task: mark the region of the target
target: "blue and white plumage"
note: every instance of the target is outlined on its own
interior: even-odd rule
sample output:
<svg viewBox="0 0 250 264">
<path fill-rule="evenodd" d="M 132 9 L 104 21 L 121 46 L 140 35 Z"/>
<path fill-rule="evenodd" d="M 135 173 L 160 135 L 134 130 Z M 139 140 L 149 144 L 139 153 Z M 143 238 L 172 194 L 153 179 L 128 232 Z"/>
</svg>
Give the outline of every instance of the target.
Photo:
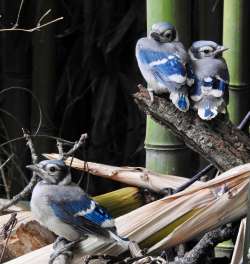
<svg viewBox="0 0 250 264">
<path fill-rule="evenodd" d="M 36 165 L 30 165 L 26 167 L 38 174 L 43 179 L 36 186 L 33 191 L 31 201 L 31 210 L 38 221 L 59 236 L 71 241 L 75 241 L 87 235 L 97 236 L 102 238 L 119 242 L 123 246 L 127 248 L 128 242 L 117 235 L 115 225 L 111 215 L 107 211 L 91 198 L 78 186 L 72 183 L 70 171 L 62 160 L 45 160 Z"/>
<path fill-rule="evenodd" d="M 136 56 L 139 67 L 143 76 L 148 84 L 148 90 L 153 101 L 152 91 L 156 94 L 169 94 L 172 101 L 178 109 L 185 112 L 189 109 L 189 105 L 188 94 L 186 65 L 188 61 L 188 56 L 182 43 L 178 41 L 178 38 L 176 30 L 170 23 L 165 22 L 161 22 L 153 25 L 148 37 L 139 39 L 136 46 Z"/>
<path fill-rule="evenodd" d="M 191 66 L 192 76 L 194 80 L 194 84 L 192 90 L 191 88 L 190 97 L 193 103 L 193 108 L 197 111 L 200 118 L 204 120 L 210 120 L 216 117 L 220 113 L 226 113 L 226 108 L 228 101 L 228 91 L 229 75 L 227 66 L 225 61 L 222 57 L 222 52 L 228 49 L 212 41 L 195 41 L 189 50 L 189 53 L 191 61 Z"/>
</svg>

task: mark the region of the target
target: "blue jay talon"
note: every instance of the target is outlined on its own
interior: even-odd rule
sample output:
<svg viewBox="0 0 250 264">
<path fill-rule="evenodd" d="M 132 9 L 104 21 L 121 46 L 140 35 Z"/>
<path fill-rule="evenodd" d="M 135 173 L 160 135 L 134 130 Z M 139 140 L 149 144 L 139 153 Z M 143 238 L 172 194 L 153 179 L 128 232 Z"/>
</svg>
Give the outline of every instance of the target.
<svg viewBox="0 0 250 264">
<path fill-rule="evenodd" d="M 53 245 L 53 249 L 54 249 L 58 248 L 60 244 L 64 243 L 65 244 L 69 243 L 71 241 L 69 241 L 63 237 L 58 236 L 54 242 Z"/>
<path fill-rule="evenodd" d="M 72 259 L 73 257 L 72 248 L 77 244 L 81 241 L 80 240 L 72 241 L 74 242 L 67 241 L 67 240 L 63 238 L 59 238 L 58 241 L 57 239 L 53 245 L 54 252 L 50 255 L 49 262 L 49 264 L 53 264 L 53 263 L 57 257 L 58 257 L 61 255 L 66 255 L 68 259 L 69 258 Z"/>
</svg>

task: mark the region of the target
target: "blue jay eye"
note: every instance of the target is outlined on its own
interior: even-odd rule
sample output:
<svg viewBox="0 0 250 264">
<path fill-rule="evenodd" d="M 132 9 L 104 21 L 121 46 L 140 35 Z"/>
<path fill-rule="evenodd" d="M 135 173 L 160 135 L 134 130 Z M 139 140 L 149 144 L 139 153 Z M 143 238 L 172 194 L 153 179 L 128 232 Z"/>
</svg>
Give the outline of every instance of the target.
<svg viewBox="0 0 250 264">
<path fill-rule="evenodd" d="M 49 168 L 50 173 L 51 172 L 55 172 L 56 170 L 57 169 L 53 166 Z"/>
<path fill-rule="evenodd" d="M 206 54 L 208 54 L 210 51 L 211 50 L 205 49 L 204 52 Z"/>
<path fill-rule="evenodd" d="M 162 35 L 168 39 L 170 39 L 172 36 L 172 32 L 169 30 L 167 31 Z"/>
</svg>

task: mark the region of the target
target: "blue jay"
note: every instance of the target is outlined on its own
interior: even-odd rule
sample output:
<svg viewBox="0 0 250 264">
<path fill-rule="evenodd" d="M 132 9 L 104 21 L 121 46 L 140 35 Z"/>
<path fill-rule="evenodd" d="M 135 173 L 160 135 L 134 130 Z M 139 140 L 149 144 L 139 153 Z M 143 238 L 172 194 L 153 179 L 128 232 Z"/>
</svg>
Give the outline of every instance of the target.
<svg viewBox="0 0 250 264">
<path fill-rule="evenodd" d="M 229 75 L 227 65 L 225 61 L 222 57 L 222 53 L 228 49 L 212 41 L 206 41 L 202 40 L 194 42 L 189 50 L 189 53 L 191 62 L 191 74 L 190 78 L 193 78 L 194 82 L 193 88 L 192 88 L 190 93 L 190 97 L 193 102 L 193 108 L 198 111 L 199 117 L 204 120 L 210 120 L 216 117 L 218 113 L 226 113 L 226 106 L 228 102 L 228 91 Z"/>
<path fill-rule="evenodd" d="M 189 108 L 189 103 L 187 86 L 188 82 L 186 68 L 186 63 L 188 63 L 188 55 L 182 43 L 179 42 L 177 32 L 174 26 L 167 22 L 160 22 L 153 25 L 148 37 L 139 39 L 136 45 L 136 56 L 139 68 L 144 78 L 148 84 L 148 89 L 152 102 L 153 100 L 153 92 L 156 94 L 170 94 L 170 99 L 177 108 L 185 113 Z"/>
<path fill-rule="evenodd" d="M 122 238 L 117 235 L 114 221 L 111 216 L 106 210 L 93 200 L 78 186 L 71 182 L 71 172 L 62 160 L 45 160 L 35 165 L 28 165 L 27 168 L 30 169 L 43 179 L 35 187 L 32 193 L 31 204 L 31 210 L 35 217 L 40 223 L 59 236 L 71 241 L 78 240 L 87 235 L 91 235 L 118 242 L 123 247 L 127 249 L 129 241 Z"/>
</svg>

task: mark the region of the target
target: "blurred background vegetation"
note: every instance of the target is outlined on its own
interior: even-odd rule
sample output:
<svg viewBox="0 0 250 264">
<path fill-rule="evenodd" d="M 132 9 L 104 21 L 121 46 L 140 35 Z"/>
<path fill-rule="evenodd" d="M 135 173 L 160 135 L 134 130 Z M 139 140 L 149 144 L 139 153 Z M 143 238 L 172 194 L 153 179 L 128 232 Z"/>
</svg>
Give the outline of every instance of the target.
<svg viewBox="0 0 250 264">
<path fill-rule="evenodd" d="M 77 140 L 81 133 L 88 133 L 89 139 L 83 150 L 77 154 L 80 159 L 121 166 L 145 166 L 144 144 L 146 127 L 146 116 L 136 107 L 131 95 L 137 90 L 136 85 L 144 82 L 139 72 L 135 58 L 134 51 L 137 39 L 146 35 L 148 18 L 148 25 L 155 20 L 163 18 L 177 25 L 181 39 L 188 48 L 195 39 L 210 39 L 219 43 L 226 42 L 234 46 L 233 40 L 240 23 L 241 40 L 246 44 L 241 28 L 245 28 L 250 18 L 245 14 L 249 4 L 247 0 L 214 0 L 128 0 L 124 1 L 110 0 L 26 0 L 23 5 L 19 26 L 23 28 L 32 28 L 48 9 L 53 9 L 45 21 L 49 21 L 63 15 L 65 19 L 33 33 L 17 32 L 0 32 L 1 90 L 11 87 L 23 87 L 29 89 L 39 101 L 42 109 L 42 123 L 38 134 L 56 136 L 72 141 Z M 14 138 L 22 136 L 22 127 L 29 129 L 33 134 L 36 130 L 39 122 L 38 104 L 28 92 L 14 89 L 0 94 L 0 144 Z M 2 163 L 14 152 L 13 157 L 1 171 L 1 197 L 6 195 L 5 180 L 11 195 L 23 188 L 29 179 L 24 167 L 29 161 L 29 154 L 24 141 L 20 140 L 0 148 L 0 159 Z M 178 143 L 176 149 L 172 147 L 176 142 L 170 138 L 167 143 L 168 157 L 173 156 L 173 163 L 165 173 L 192 175 L 199 166 L 199 159 L 194 157 L 190 151 L 186 151 L 182 143 Z M 232 109 L 237 109 L 237 114 L 232 110 L 231 114 L 236 124 L 249 108 L 249 79 L 246 73 L 242 78 L 238 78 L 239 67 L 236 66 L 232 91 L 234 100 Z M 17 0 L 0 0 L 1 28 L 8 28 L 15 22 L 20 4 Z M 90 176 L 89 184 L 86 179 L 82 184 L 92 194 L 102 193 L 119 186 Z M 39 153 L 55 151 L 55 141 L 44 138 L 36 138 L 35 143 Z M 235 5 L 240 5 L 238 14 L 230 20 L 224 15 L 238 10 Z M 178 170 L 177 165 L 185 161 L 187 165 Z M 238 63 L 229 57 L 230 66 Z M 175 150 L 184 153 L 181 157 L 175 154 Z M 250 67 L 245 63 L 245 73 Z M 237 98 L 240 89 L 241 99 Z M 238 51 L 242 48 L 237 46 Z"/>
</svg>

